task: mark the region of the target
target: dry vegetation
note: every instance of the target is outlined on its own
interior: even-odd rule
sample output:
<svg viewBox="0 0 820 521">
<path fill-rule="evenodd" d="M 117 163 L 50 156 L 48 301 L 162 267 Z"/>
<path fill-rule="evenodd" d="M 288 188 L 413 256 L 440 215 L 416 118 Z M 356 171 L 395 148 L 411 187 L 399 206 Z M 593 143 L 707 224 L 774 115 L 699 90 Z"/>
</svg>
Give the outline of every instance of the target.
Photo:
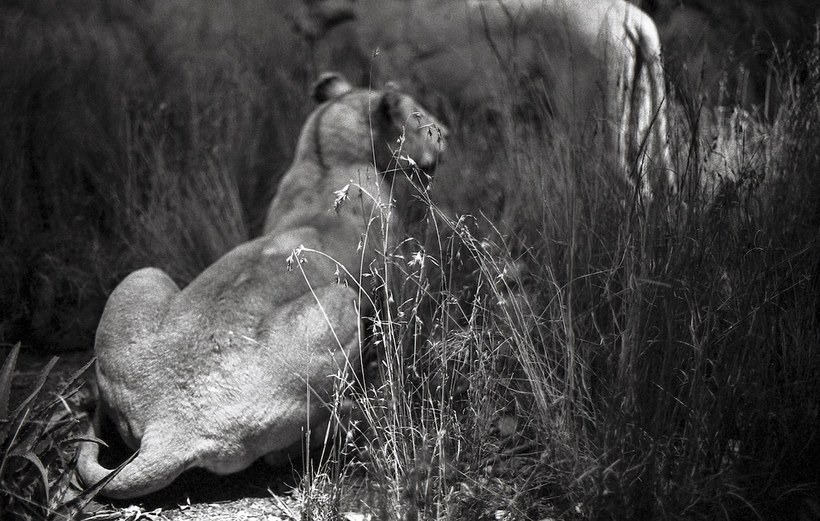
<svg viewBox="0 0 820 521">
<path fill-rule="evenodd" d="M 346 475 L 366 473 L 374 488 L 369 504 L 379 519 L 791 519 L 819 517 L 820 333 L 820 43 L 816 41 L 782 56 L 773 74 L 783 101 L 770 120 L 739 109 L 703 107 L 696 98 L 678 98 L 673 111 L 673 151 L 681 185 L 678 194 L 644 205 L 595 150 L 546 135 L 541 125 L 507 115 L 521 113 L 503 99 L 493 117 L 454 121 L 452 152 L 428 191 L 419 189 L 427 229 L 387 253 L 366 288 L 379 309 L 366 347 L 369 382 L 340 389 L 345 409 L 356 410 L 348 439 L 305 482 L 301 498 L 314 517 L 332 514 Z M 255 234 L 266 204 L 288 160 L 308 106 L 304 92 L 314 75 L 308 42 L 266 4 L 145 4 L 121 1 L 93 8 L 85 1 L 9 3 L 0 10 L 0 116 L 6 127 L 0 147 L 0 266 L 2 270 L 0 339 L 58 348 L 88 348 L 107 293 L 128 271 L 147 265 L 162 267 L 183 285 L 225 250 Z M 4 487 L 16 477 L 0 466 Z"/>
</svg>

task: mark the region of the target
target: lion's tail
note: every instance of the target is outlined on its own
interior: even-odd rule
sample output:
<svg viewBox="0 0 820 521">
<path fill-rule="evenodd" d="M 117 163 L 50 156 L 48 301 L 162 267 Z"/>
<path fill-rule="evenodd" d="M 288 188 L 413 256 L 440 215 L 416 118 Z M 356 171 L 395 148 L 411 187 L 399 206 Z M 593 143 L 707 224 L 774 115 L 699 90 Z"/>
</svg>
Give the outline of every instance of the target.
<svg viewBox="0 0 820 521">
<path fill-rule="evenodd" d="M 646 56 L 646 71 L 650 86 L 652 117 L 650 147 L 650 152 L 655 161 L 655 167 L 658 172 L 659 187 L 665 191 L 675 190 L 677 186 L 677 180 L 673 169 L 669 144 L 669 133 L 668 120 L 670 101 L 665 84 L 665 78 L 660 51 L 661 47 L 657 29 L 653 26 L 649 33 L 651 38 L 649 44 L 642 50 Z"/>
<path fill-rule="evenodd" d="M 142 496 L 163 488 L 172 482 L 188 465 L 176 454 L 161 454 L 151 450 L 151 441 L 146 433 L 140 451 L 112 477 L 114 470 L 103 467 L 98 461 L 99 451 L 99 444 L 92 441 L 81 441 L 78 446 L 78 456 L 77 471 L 84 485 L 91 488 L 106 479 L 110 479 L 98 492 L 104 496 L 115 499 L 124 499 Z M 94 425 L 87 430 L 90 437 L 94 437 L 95 427 L 99 427 L 99 413 L 95 416 Z"/>
<path fill-rule="evenodd" d="M 660 38 L 656 26 L 647 14 L 636 8 L 629 11 L 630 15 L 625 22 L 625 30 L 634 50 L 634 59 L 632 75 L 632 89 L 627 105 L 627 120 L 626 124 L 630 134 L 630 146 L 628 150 L 629 161 L 638 160 L 638 174 L 646 166 L 652 166 L 652 174 L 641 183 L 642 190 L 650 197 L 652 189 L 666 192 L 675 188 L 676 182 L 671 166 L 671 157 L 668 140 L 668 113 L 669 101 L 666 90 L 661 53 Z M 648 164 L 642 164 L 648 160 Z"/>
</svg>

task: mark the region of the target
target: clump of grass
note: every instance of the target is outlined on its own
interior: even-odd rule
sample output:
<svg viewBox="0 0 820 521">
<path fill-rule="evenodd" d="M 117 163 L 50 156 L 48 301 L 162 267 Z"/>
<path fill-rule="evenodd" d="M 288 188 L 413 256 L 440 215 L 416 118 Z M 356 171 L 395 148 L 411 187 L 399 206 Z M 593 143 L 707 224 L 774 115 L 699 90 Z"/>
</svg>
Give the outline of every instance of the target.
<svg viewBox="0 0 820 521">
<path fill-rule="evenodd" d="M 82 384 L 80 377 L 90 363 L 64 382 L 54 395 L 46 397 L 44 391 L 46 379 L 58 359 L 53 358 L 42 370 L 29 394 L 12 409 L 10 399 L 12 378 L 20 348 L 18 343 L 10 352 L 0 371 L 0 466 L 0 513 L 4 519 L 29 520 L 73 519 L 77 512 L 68 494 L 76 463 L 71 450 L 78 421 L 66 402 L 76 393 Z"/>
</svg>

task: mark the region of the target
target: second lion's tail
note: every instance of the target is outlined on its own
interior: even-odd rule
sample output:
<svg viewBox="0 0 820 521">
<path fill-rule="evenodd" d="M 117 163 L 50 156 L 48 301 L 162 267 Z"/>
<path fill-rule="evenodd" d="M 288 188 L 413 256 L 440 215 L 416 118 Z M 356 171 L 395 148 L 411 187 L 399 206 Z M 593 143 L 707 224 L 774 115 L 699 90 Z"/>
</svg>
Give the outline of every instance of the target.
<svg viewBox="0 0 820 521">
<path fill-rule="evenodd" d="M 637 174 L 645 178 L 641 180 L 641 188 L 645 195 L 651 197 L 653 192 L 669 193 L 675 191 L 677 183 L 672 168 L 668 131 L 668 111 L 669 103 L 665 83 L 661 53 L 660 38 L 654 22 L 643 12 L 636 8 L 627 12 L 632 14 L 626 18 L 624 28 L 633 50 L 632 71 L 627 71 L 631 76 L 631 91 L 628 96 L 625 123 L 629 137 L 627 152 L 629 161 L 637 161 Z"/>
</svg>

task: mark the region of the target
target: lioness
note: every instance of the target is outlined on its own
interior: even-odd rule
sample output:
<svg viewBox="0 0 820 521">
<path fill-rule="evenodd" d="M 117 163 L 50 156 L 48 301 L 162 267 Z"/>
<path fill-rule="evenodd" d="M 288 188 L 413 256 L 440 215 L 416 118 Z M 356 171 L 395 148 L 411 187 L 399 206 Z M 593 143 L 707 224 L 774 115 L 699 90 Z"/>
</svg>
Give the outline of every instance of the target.
<svg viewBox="0 0 820 521">
<path fill-rule="evenodd" d="M 349 39 L 356 39 L 362 59 L 350 62 L 368 73 L 374 48 L 379 50 L 379 57 L 372 62 L 386 76 L 414 78 L 422 89 L 428 90 L 469 115 L 498 103 L 498 99 L 521 94 L 500 89 L 511 78 L 545 95 L 556 136 L 566 136 L 574 143 L 593 141 L 601 144 L 614 165 L 623 170 L 646 197 L 676 189 L 667 140 L 667 101 L 659 35 L 654 22 L 644 11 L 623 0 L 392 0 L 359 0 L 354 33 L 345 25 L 346 32 L 332 32 L 333 47 L 351 55 Z M 533 108 L 529 102 L 522 107 L 526 112 Z"/>
<path fill-rule="evenodd" d="M 95 351 L 100 404 L 94 424 L 99 425 L 101 410 L 111 418 L 126 443 L 140 452 L 100 493 L 113 498 L 137 497 L 163 488 L 187 468 L 202 467 L 219 474 L 238 472 L 262 456 L 275 464 L 294 446 L 299 446 L 305 424 L 326 420 L 329 414 L 325 406 L 332 394 L 336 374 L 358 359 L 360 323 L 356 305 L 357 292 L 349 286 L 335 283 L 338 262 L 356 279 L 375 257 L 374 247 L 367 243 L 357 252 L 372 214 L 380 210 L 376 195 L 388 198 L 393 184 L 408 181 L 386 171 L 402 133 L 401 157 L 412 157 L 421 168 L 433 168 L 444 145 L 447 130 L 409 97 L 392 87 L 380 92 L 352 88 L 342 77 L 328 73 L 315 85 L 314 98 L 321 103 L 309 116 L 300 135 L 294 161 L 282 180 L 271 206 L 263 235 L 228 252 L 181 291 L 168 275 L 153 267 L 131 273 L 111 294 L 96 332 Z M 98 445 L 84 441 L 80 447 L 78 471 L 88 486 L 110 473 L 98 463 Z M 335 192 L 352 181 L 371 194 L 331 211 Z M 336 262 L 318 254 L 293 255 L 301 245 L 330 254 Z M 285 271 L 288 259 L 294 269 Z"/>
</svg>

